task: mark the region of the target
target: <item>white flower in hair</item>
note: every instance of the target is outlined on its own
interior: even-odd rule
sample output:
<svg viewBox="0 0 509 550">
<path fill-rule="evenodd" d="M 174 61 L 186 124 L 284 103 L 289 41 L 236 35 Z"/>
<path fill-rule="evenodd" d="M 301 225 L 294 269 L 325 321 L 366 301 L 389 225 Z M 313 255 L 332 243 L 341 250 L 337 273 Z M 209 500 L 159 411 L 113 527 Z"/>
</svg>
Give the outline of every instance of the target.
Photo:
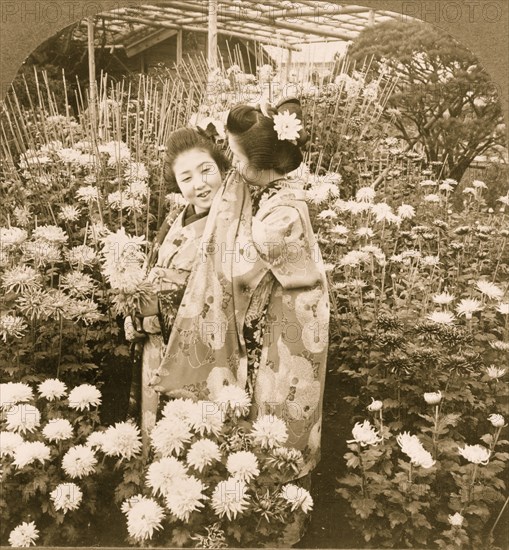
<svg viewBox="0 0 509 550">
<path fill-rule="evenodd" d="M 291 113 L 287 110 L 273 116 L 274 122 L 274 128 L 278 135 L 278 140 L 285 140 L 294 141 L 298 139 L 300 130 L 302 130 L 302 126 L 301 122 L 297 117 L 296 113 Z"/>
</svg>

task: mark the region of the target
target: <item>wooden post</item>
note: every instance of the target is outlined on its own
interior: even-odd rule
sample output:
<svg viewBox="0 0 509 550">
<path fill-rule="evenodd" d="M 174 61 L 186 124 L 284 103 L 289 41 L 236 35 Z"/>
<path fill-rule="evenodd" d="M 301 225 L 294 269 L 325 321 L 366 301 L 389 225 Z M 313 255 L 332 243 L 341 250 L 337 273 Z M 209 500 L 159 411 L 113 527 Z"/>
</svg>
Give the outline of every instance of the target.
<svg viewBox="0 0 509 550">
<path fill-rule="evenodd" d="M 179 65 L 182 61 L 182 45 L 183 33 L 182 29 L 179 29 L 177 34 L 176 41 L 176 61 Z"/>
<path fill-rule="evenodd" d="M 94 34 L 94 21 L 93 17 L 88 17 L 87 20 L 88 55 L 89 81 L 89 99 L 88 106 L 90 117 L 92 135 L 95 136 L 96 120 L 97 90 L 96 78 L 95 59 Z"/>
<path fill-rule="evenodd" d="M 210 73 L 217 68 L 217 16 L 218 4 L 217 0 L 209 0 L 208 8 L 208 68 Z"/>
</svg>

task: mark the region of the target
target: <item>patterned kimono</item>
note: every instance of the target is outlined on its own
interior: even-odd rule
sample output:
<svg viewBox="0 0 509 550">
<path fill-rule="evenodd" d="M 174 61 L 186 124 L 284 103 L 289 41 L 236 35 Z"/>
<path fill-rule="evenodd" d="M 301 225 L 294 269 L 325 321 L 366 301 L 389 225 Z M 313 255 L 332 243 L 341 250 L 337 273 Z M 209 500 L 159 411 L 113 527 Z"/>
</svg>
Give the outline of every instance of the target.
<svg viewBox="0 0 509 550">
<path fill-rule="evenodd" d="M 283 418 L 289 427 L 288 445 L 301 449 L 305 458 L 299 477 L 307 475 L 319 460 L 322 404 L 328 342 L 329 303 L 325 271 L 304 198 L 303 182 L 298 179 L 286 180 L 265 190 L 253 206 L 249 192 L 237 173 L 233 173 L 226 181 L 222 194 L 218 193 L 211 208 L 204 234 L 199 258 L 191 275 L 173 328 L 161 367 L 153 382 L 156 390 L 176 395 L 188 395 L 203 399 L 211 398 L 225 384 L 236 384 L 250 391 L 253 399 L 252 417 L 271 412 Z"/>
<path fill-rule="evenodd" d="M 159 395 L 149 384 L 161 362 L 170 331 L 184 293 L 191 270 L 197 255 L 208 213 L 195 214 L 192 205 L 188 205 L 170 226 L 170 219 L 166 219 L 158 233 L 147 261 L 147 280 L 153 283 L 159 307 L 159 315 L 143 317 L 143 331 L 148 335 L 143 344 L 141 378 L 141 426 L 144 449 L 148 451 L 148 436 L 155 424 L 159 399 Z"/>
</svg>

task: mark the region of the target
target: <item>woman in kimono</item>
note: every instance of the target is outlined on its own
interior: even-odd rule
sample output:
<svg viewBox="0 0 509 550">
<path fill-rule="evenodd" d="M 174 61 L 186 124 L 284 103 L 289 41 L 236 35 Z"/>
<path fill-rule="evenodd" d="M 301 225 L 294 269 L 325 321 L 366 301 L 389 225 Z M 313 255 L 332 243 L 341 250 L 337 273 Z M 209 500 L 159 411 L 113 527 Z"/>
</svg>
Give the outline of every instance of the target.
<svg viewBox="0 0 509 550">
<path fill-rule="evenodd" d="M 222 183 L 223 176 L 228 166 L 227 160 L 211 139 L 193 129 L 183 128 L 172 133 L 168 139 L 164 169 L 164 176 L 173 191 L 180 192 L 189 203 L 172 223 L 171 215 L 166 218 L 158 232 L 146 261 L 147 280 L 153 284 L 153 294 L 143 301 L 140 311 L 136 312 L 133 319 L 126 319 L 126 337 L 132 341 L 144 339 L 141 343 L 141 396 L 141 427 L 145 453 L 148 453 L 148 436 L 156 421 L 159 396 L 149 384 L 155 370 L 159 367 L 174 319 L 182 298 L 192 266 L 196 258 L 209 210 L 213 199 Z"/>
<path fill-rule="evenodd" d="M 322 405 L 328 343 L 329 301 L 324 265 L 310 221 L 302 178 L 289 174 L 298 168 L 303 158 L 299 147 L 306 139 L 302 129 L 288 137 L 276 130 L 277 115 L 298 121 L 302 118 L 298 100 L 286 100 L 274 110 L 264 113 L 259 109 L 241 104 L 230 111 L 226 126 L 229 144 L 234 156 L 236 170 L 227 180 L 221 193 L 214 202 L 203 237 L 201 258 L 191 275 L 154 387 L 161 392 L 186 394 L 201 399 L 213 398 L 224 384 L 235 384 L 249 391 L 252 397 L 252 419 L 259 414 L 273 413 L 281 417 L 287 422 L 289 436 L 287 445 L 302 450 L 304 461 L 297 477 L 301 485 L 309 487 L 309 475 L 319 460 Z M 283 544 L 290 545 L 300 540 L 303 526 L 297 523 L 289 526 Z"/>
</svg>

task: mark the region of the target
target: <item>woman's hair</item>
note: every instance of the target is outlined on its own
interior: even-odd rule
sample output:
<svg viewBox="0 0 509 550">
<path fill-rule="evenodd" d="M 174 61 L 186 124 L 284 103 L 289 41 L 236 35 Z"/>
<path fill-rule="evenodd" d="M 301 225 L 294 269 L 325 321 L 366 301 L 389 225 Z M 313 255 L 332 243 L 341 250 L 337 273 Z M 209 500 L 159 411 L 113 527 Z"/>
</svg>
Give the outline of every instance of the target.
<svg viewBox="0 0 509 550">
<path fill-rule="evenodd" d="M 235 106 L 229 113 L 226 124 L 227 131 L 233 135 L 252 166 L 258 170 L 271 169 L 283 174 L 295 170 L 303 160 L 303 156 L 299 146 L 287 140 L 280 140 L 274 126 L 273 114 L 277 114 L 277 110 L 273 109 L 269 112 L 269 116 L 265 116 L 259 108 L 243 104 Z M 297 113 L 297 119 L 302 120 L 300 104 L 296 99 L 291 102 L 292 111 Z M 283 112 L 286 106 L 282 103 L 279 107 L 279 112 Z M 306 138 L 298 139 L 303 144 Z"/>
<path fill-rule="evenodd" d="M 169 184 L 170 192 L 180 192 L 175 176 L 174 169 L 174 164 L 178 156 L 185 152 L 194 149 L 198 149 L 208 153 L 217 165 L 223 175 L 231 165 L 223 153 L 210 138 L 196 130 L 191 128 L 181 128 L 171 133 L 167 141 L 163 170 L 164 179 Z"/>
</svg>

